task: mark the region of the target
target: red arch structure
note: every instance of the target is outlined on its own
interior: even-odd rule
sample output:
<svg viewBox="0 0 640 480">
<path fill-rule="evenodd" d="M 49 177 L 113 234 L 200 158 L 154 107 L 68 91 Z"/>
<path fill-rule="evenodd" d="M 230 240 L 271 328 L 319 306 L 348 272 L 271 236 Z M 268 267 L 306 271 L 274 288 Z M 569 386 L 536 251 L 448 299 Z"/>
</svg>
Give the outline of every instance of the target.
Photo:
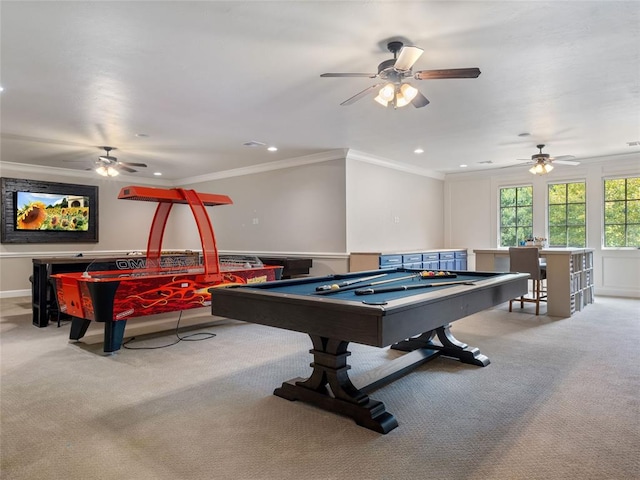
<svg viewBox="0 0 640 480">
<path fill-rule="evenodd" d="M 137 186 L 128 186 L 122 188 L 118 197 L 120 199 L 158 202 L 158 204 L 150 230 L 146 255 L 148 268 L 154 268 L 160 270 L 160 258 L 162 250 L 162 243 L 168 217 L 174 204 L 189 204 L 197 225 L 202 248 L 204 272 L 206 281 L 217 281 L 221 276 L 218 253 L 213 228 L 205 206 L 227 205 L 233 203 L 231 199 L 225 195 L 202 193 L 181 188 L 165 189 Z"/>
</svg>

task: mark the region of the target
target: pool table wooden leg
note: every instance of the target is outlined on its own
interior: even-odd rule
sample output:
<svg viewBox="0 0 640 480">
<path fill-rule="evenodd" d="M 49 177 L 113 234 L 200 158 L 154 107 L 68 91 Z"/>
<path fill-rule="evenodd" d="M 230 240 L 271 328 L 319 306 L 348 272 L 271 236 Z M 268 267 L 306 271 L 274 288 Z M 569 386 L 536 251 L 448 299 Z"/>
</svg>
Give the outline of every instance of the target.
<svg viewBox="0 0 640 480">
<path fill-rule="evenodd" d="M 403 351 L 412 351 L 421 348 L 425 348 L 437 350 L 444 356 L 456 358 L 461 362 L 479 366 L 486 366 L 490 364 L 489 358 L 481 353 L 478 348 L 469 346 L 466 344 L 457 340 L 450 331 L 450 323 L 430 331 L 423 333 L 418 336 L 397 343 L 391 346 L 391 348 Z M 440 345 L 433 342 L 435 336 L 439 339 Z"/>
<path fill-rule="evenodd" d="M 310 352 L 314 357 L 314 361 L 310 364 L 314 371 L 308 379 L 296 378 L 283 383 L 281 387 L 275 389 L 274 394 L 289 400 L 298 400 L 310 403 L 318 407 L 353 418 L 357 424 L 375 431 L 386 434 L 399 425 L 394 416 L 387 412 L 383 403 L 369 398 L 366 394 L 354 386 L 348 375 L 349 366 L 346 361 L 350 353 L 347 349 L 348 342 L 314 335 L 310 335 L 314 347 Z"/>
</svg>

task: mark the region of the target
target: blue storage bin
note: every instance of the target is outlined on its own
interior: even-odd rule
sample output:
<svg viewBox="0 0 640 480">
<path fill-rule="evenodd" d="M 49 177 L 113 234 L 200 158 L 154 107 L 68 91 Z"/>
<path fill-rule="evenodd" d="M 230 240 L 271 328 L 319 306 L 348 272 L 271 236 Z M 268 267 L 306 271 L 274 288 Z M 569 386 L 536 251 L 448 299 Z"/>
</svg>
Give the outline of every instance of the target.
<svg viewBox="0 0 640 480">
<path fill-rule="evenodd" d="M 418 262 L 414 263 L 405 263 L 401 266 L 403 266 L 403 268 L 414 269 L 422 269 L 422 262 Z"/>
<path fill-rule="evenodd" d="M 381 255 L 379 260 L 379 264 L 380 268 L 400 267 L 403 263 L 403 256 L 398 254 L 399 255 Z"/>
<path fill-rule="evenodd" d="M 402 262 L 403 264 L 416 263 L 420 263 L 423 261 L 421 253 L 415 253 L 413 254 L 403 254 L 403 258 Z"/>
<path fill-rule="evenodd" d="M 422 269 L 425 270 L 438 270 L 439 268 L 439 261 L 432 261 L 428 262 L 423 262 L 422 265 Z"/>
<path fill-rule="evenodd" d="M 439 256 L 439 252 L 433 252 L 431 253 L 423 253 L 422 256 L 422 261 L 425 262 L 438 262 L 440 257 Z"/>
</svg>

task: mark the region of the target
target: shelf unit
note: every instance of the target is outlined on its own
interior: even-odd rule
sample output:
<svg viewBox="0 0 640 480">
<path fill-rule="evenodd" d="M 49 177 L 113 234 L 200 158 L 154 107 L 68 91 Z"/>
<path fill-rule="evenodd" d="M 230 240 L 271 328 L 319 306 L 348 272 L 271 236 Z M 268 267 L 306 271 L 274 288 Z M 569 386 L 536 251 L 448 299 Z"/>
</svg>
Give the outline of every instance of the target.
<svg viewBox="0 0 640 480">
<path fill-rule="evenodd" d="M 455 270 L 459 271 L 467 269 L 467 249 L 438 249 L 436 250 L 417 250 L 406 252 L 354 252 L 350 253 L 349 271 L 351 272 L 390 268 L 401 267 L 428 270 Z"/>
<path fill-rule="evenodd" d="M 593 303 L 594 299 L 593 268 L 593 252 L 587 251 L 585 252 L 572 254 L 570 262 L 571 288 L 570 299 L 571 297 L 571 314 L 581 310 L 587 305 Z"/>
<path fill-rule="evenodd" d="M 594 302 L 593 249 L 579 248 L 551 248 L 540 250 L 540 256 L 546 259 L 547 281 L 547 314 L 551 316 L 568 317 Z M 508 270 L 508 249 L 504 248 L 474 250 L 477 271 L 503 271 Z"/>
</svg>

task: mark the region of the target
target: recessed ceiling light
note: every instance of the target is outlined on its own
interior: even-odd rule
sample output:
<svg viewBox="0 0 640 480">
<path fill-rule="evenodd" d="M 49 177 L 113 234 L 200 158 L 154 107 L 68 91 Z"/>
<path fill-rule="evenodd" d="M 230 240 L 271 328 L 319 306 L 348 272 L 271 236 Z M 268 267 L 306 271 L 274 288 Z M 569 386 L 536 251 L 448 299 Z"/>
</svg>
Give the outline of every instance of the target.
<svg viewBox="0 0 640 480">
<path fill-rule="evenodd" d="M 466 164 L 460 164 L 459 167 L 462 168 L 466 168 L 469 166 Z"/>
<path fill-rule="evenodd" d="M 0 91 L 1 93 L 4 89 L 1 85 L 0 87 Z"/>
<path fill-rule="evenodd" d="M 271 152 L 274 152 L 278 150 L 278 148 L 274 146 L 269 146 L 267 150 Z"/>
<path fill-rule="evenodd" d="M 424 150 L 421 148 L 416 148 L 414 151 L 415 154 L 419 154 L 424 153 Z"/>
<path fill-rule="evenodd" d="M 161 176 L 163 174 L 160 172 L 154 172 L 153 175 L 157 176 Z"/>
</svg>

